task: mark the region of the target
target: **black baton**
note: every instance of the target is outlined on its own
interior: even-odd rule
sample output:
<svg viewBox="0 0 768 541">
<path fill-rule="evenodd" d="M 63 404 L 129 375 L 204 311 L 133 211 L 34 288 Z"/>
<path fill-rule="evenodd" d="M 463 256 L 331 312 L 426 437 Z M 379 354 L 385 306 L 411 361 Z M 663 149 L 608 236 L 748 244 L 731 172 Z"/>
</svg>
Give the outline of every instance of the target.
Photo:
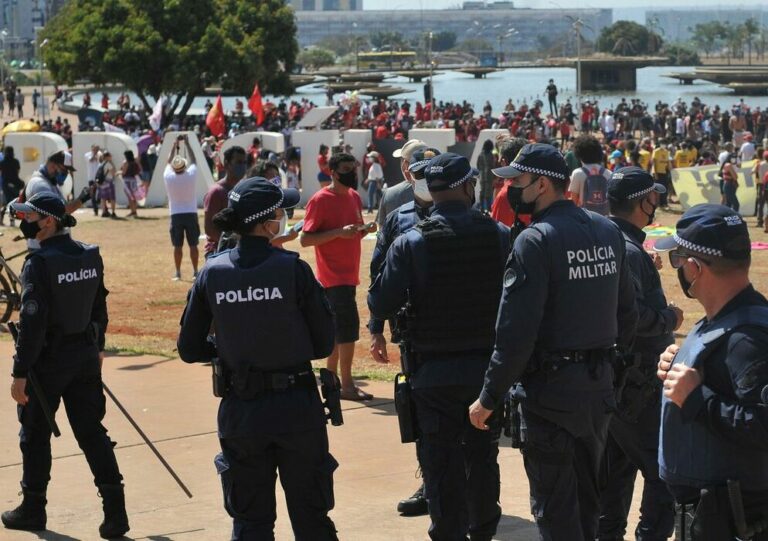
<svg viewBox="0 0 768 541">
<path fill-rule="evenodd" d="M 53 434 L 57 438 L 61 436 L 61 433 L 57 424 L 54 416 L 47 401 L 40 385 L 31 367 L 27 371 L 27 378 L 31 384 L 32 390 L 38 401 L 44 416 Z M 13 322 L 8 322 L 8 327 L 15 344 L 18 338 L 18 330 L 16 324 Z"/>
<path fill-rule="evenodd" d="M 173 478 L 188 497 L 193 498 L 192 494 L 176 473 L 160 453 L 154 445 L 111 391 L 106 384 L 102 380 L 102 384 L 105 391 L 148 446 Z"/>
</svg>

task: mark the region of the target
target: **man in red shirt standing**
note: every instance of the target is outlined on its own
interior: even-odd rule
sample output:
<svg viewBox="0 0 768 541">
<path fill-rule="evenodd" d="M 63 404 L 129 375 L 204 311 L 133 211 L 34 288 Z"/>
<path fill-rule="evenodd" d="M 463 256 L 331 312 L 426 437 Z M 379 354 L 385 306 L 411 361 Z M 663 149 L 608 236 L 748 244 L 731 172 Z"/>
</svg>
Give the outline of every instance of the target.
<svg viewBox="0 0 768 541">
<path fill-rule="evenodd" d="M 369 233 L 377 231 L 375 221 L 364 225 L 362 213 L 362 202 L 357 190 L 357 160 L 350 154 L 340 153 L 332 156 L 329 161 L 331 184 L 319 190 L 307 203 L 304 225 L 300 239 L 301 246 L 315 246 L 317 277 L 324 288 L 335 317 L 336 346 L 327 360 L 327 368 L 339 375 L 342 385 L 341 398 L 348 400 L 369 400 L 373 397 L 356 386 L 351 373 L 355 344 L 359 337 L 359 316 L 356 301 L 356 287 L 359 283 L 362 238 Z"/>
<path fill-rule="evenodd" d="M 511 227 L 515 224 L 516 218 L 515 211 L 511 207 L 507 194 L 511 181 L 509 180 L 503 180 L 502 188 L 498 191 L 491 208 L 491 217 L 497 221 Z M 529 142 L 522 138 L 506 138 L 499 143 L 499 160 L 501 166 L 506 166 L 513 162 L 520 150 Z M 526 225 L 530 223 L 531 215 L 521 215 L 520 220 Z"/>
</svg>

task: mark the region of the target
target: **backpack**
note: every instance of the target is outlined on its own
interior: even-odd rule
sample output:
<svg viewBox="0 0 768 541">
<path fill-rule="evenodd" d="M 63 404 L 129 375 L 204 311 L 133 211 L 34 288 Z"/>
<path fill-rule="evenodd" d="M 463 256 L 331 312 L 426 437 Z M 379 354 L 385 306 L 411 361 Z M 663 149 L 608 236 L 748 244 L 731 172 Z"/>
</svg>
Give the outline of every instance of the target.
<svg viewBox="0 0 768 541">
<path fill-rule="evenodd" d="M 106 161 L 105 163 L 100 164 L 96 172 L 95 176 L 95 180 L 98 185 L 102 185 L 106 179 L 105 166 Z"/>
<path fill-rule="evenodd" d="M 604 215 L 609 214 L 609 207 L 607 197 L 607 189 L 608 181 L 604 174 L 606 170 L 604 167 L 600 167 L 596 170 L 591 170 L 585 167 L 581 167 L 586 176 L 584 187 L 584 193 L 583 208 Z"/>
</svg>

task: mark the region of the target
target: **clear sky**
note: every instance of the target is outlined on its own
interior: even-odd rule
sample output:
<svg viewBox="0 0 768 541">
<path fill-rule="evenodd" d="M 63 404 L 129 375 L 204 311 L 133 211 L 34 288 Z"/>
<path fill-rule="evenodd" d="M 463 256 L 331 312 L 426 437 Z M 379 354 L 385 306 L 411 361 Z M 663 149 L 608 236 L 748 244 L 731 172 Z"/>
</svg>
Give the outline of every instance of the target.
<svg viewBox="0 0 768 541">
<path fill-rule="evenodd" d="M 654 0 L 634 1 L 630 0 L 617 9 L 622 9 L 638 7 L 653 8 L 685 7 L 690 8 L 705 6 L 714 8 L 718 7 L 731 9 L 741 7 L 754 9 L 759 6 L 760 2 L 743 2 L 736 0 Z M 363 0 L 364 9 L 390 9 L 394 6 L 407 6 L 413 9 L 443 9 L 461 7 L 461 0 L 413 0 L 406 2 L 401 2 L 397 0 Z M 554 4 L 567 8 L 586 7 L 609 8 L 618 6 L 616 0 L 556 0 Z M 554 8 L 553 4 L 550 0 L 514 0 L 515 7 L 524 8 Z"/>
</svg>

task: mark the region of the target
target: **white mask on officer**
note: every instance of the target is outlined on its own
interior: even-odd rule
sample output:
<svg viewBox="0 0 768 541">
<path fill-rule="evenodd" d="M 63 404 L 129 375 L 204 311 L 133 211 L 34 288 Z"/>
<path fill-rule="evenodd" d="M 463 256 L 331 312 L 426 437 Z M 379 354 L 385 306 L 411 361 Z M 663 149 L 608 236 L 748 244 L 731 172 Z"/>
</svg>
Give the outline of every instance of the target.
<svg viewBox="0 0 768 541">
<path fill-rule="evenodd" d="M 424 178 L 414 180 L 413 188 L 415 196 L 423 201 L 428 202 L 432 202 L 432 197 L 428 189 L 426 179 Z"/>
<path fill-rule="evenodd" d="M 279 228 L 277 232 L 272 236 L 273 239 L 280 236 L 284 235 L 286 231 L 287 223 L 288 219 L 287 214 L 283 213 L 283 214 L 279 220 L 267 220 L 270 222 L 276 222 L 279 224 Z"/>
</svg>

